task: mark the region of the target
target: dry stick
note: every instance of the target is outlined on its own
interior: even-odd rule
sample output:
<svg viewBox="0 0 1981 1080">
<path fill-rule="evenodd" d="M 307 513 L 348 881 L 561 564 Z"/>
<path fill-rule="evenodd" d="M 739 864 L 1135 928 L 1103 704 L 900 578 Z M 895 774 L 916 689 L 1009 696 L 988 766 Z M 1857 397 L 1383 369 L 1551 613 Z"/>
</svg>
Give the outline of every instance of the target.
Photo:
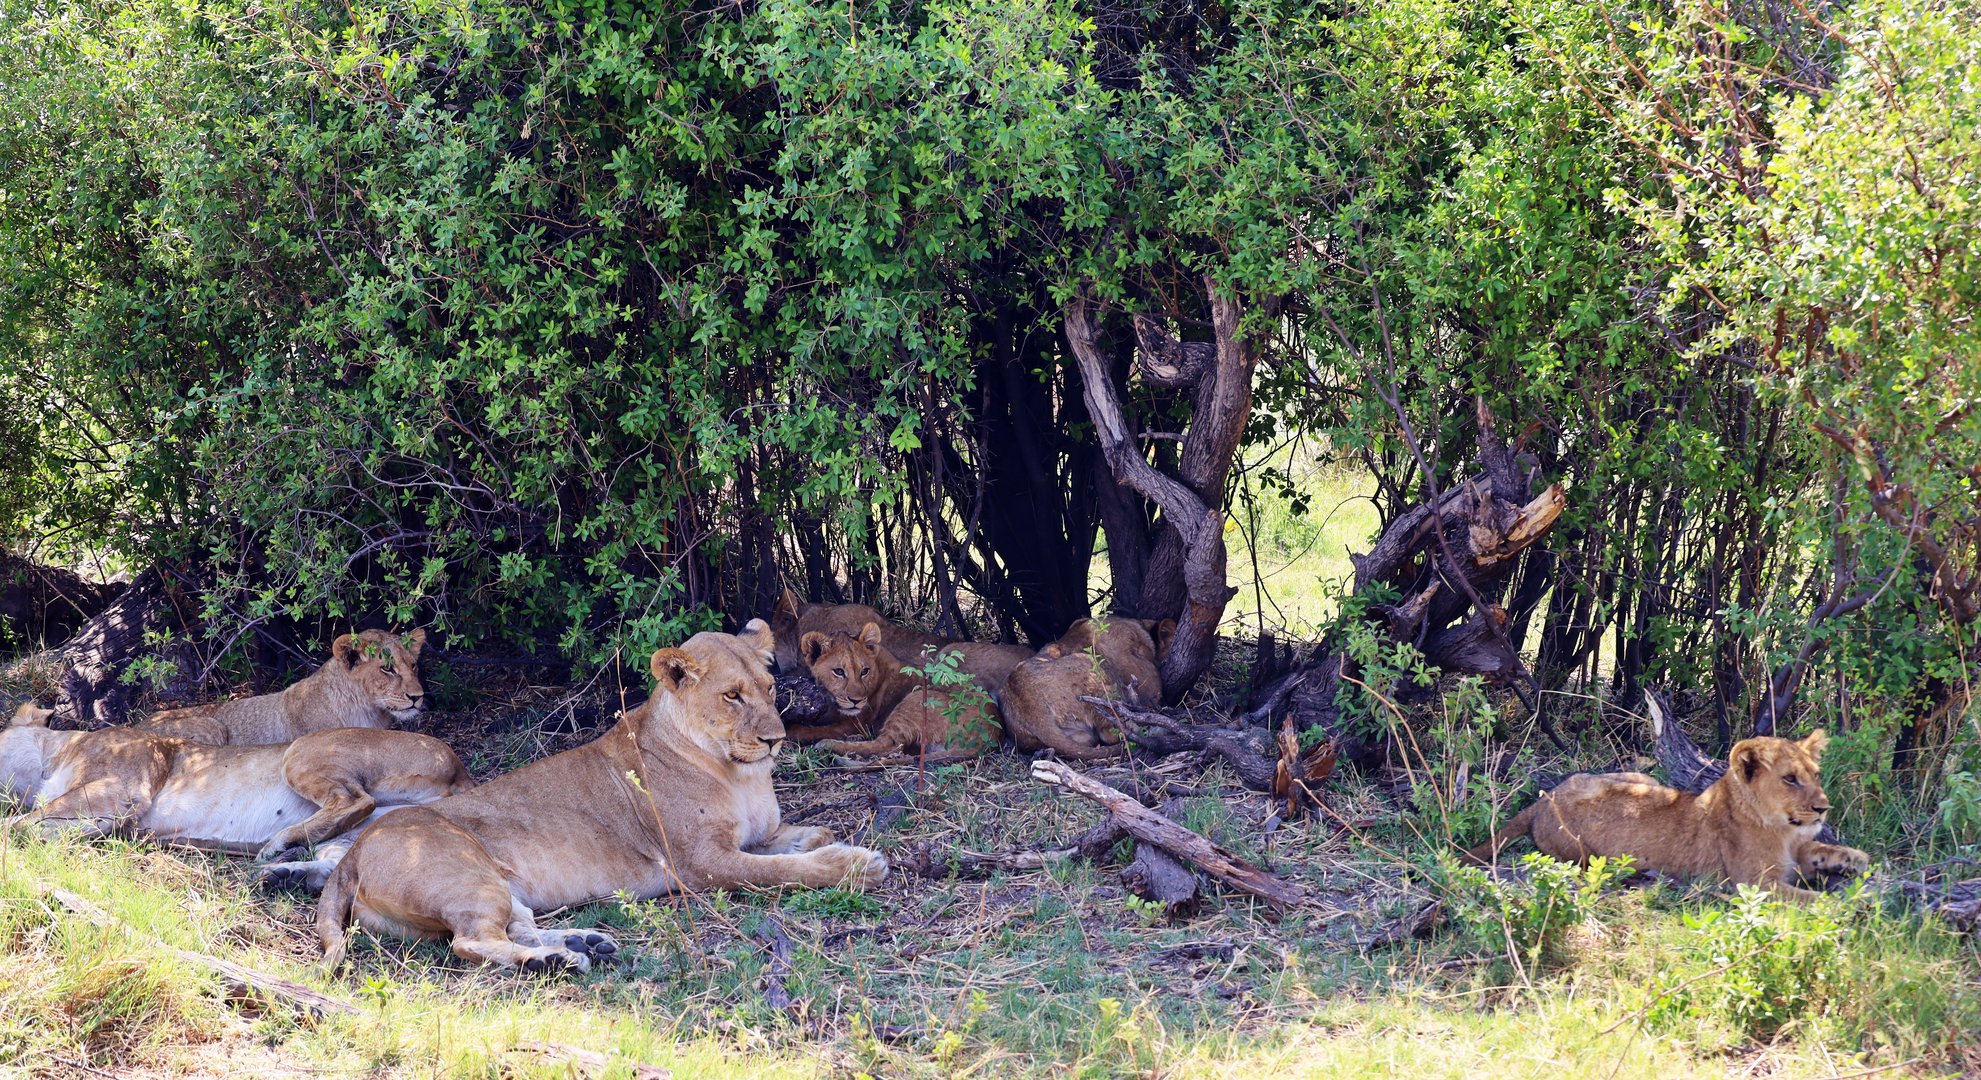
<svg viewBox="0 0 1981 1080">
<path fill-rule="evenodd" d="M 792 944 L 781 924 L 774 916 L 768 916 L 760 922 L 753 934 L 756 940 L 770 952 L 770 961 L 764 973 L 764 995 L 766 1003 L 778 1011 L 793 1012 L 798 1008 L 787 987 L 786 980 L 791 972 L 791 960 Z"/>
<path fill-rule="evenodd" d="M 589 1072 L 604 1072 L 612 1062 L 606 1054 L 571 1046 L 534 1040 L 524 1040 L 515 1043 L 511 1050 L 536 1054 L 566 1063 L 574 1068 L 581 1068 Z M 629 1063 L 635 1080 L 671 1080 L 673 1073 L 664 1067 L 649 1064 Z"/>
<path fill-rule="evenodd" d="M 1112 821 L 1139 840 L 1161 848 L 1200 867 L 1223 883 L 1281 906 L 1300 905 L 1307 900 L 1305 888 L 1241 861 L 1199 834 L 1161 816 L 1120 791 L 1083 774 L 1061 762 L 1042 760 L 1033 762 L 1031 773 L 1033 780 L 1067 790 L 1095 802 L 1109 811 Z"/>
<path fill-rule="evenodd" d="M 209 969 L 217 974 L 233 995 L 240 997 L 266 995 L 282 1001 L 317 1019 L 332 1015 L 356 1015 L 359 1010 L 354 1004 L 280 977 L 202 953 L 164 946 L 181 960 Z M 61 906 L 94 925 L 106 928 L 121 926 L 131 930 L 128 924 L 76 894 L 57 888 L 52 888 L 47 891 Z"/>
</svg>

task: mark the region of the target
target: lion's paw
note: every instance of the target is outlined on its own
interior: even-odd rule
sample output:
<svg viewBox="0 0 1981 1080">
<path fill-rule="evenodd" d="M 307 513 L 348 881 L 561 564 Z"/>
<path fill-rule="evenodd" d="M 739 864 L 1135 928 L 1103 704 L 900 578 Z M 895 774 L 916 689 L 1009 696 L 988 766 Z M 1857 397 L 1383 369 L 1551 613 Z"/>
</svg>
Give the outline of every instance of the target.
<svg viewBox="0 0 1981 1080">
<path fill-rule="evenodd" d="M 609 936 L 594 930 L 568 931 L 563 938 L 563 946 L 571 951 L 584 954 L 590 961 L 601 963 L 609 962 L 616 959 L 620 948 L 617 942 Z"/>
<path fill-rule="evenodd" d="M 1857 876 L 1869 868 L 1868 854 L 1858 849 L 1838 846 L 1824 848 L 1813 856 L 1810 862 L 1811 867 L 1821 873 L 1828 875 Z"/>
<path fill-rule="evenodd" d="M 568 969 L 581 973 L 589 972 L 591 965 L 590 956 L 585 952 L 560 946 L 545 946 L 528 949 L 518 958 L 517 966 L 526 972 L 534 974 L 554 974 Z"/>
<path fill-rule="evenodd" d="M 311 865 L 301 862 L 278 862 L 263 867 L 259 874 L 258 881 L 260 888 L 267 891 L 287 891 L 292 890 L 315 891 L 311 881 Z"/>
</svg>

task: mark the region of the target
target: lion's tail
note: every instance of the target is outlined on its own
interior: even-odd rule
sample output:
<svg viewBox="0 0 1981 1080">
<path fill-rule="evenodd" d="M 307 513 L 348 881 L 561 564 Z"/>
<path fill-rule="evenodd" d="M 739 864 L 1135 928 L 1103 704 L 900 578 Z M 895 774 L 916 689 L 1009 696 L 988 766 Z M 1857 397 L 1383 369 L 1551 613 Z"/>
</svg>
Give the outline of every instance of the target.
<svg viewBox="0 0 1981 1080">
<path fill-rule="evenodd" d="M 332 871 L 319 897 L 316 914 L 316 928 L 323 950 L 323 963 L 326 971 L 334 973 L 342 966 L 348 942 L 347 927 L 350 921 L 356 888 L 356 876 L 358 861 L 347 856 Z"/>
<path fill-rule="evenodd" d="M 1488 840 L 1466 852 L 1465 859 L 1479 866 L 1490 866 L 1501 849 L 1513 841 L 1529 834 L 1533 820 L 1541 800 L 1537 801 L 1519 813 Z"/>
</svg>

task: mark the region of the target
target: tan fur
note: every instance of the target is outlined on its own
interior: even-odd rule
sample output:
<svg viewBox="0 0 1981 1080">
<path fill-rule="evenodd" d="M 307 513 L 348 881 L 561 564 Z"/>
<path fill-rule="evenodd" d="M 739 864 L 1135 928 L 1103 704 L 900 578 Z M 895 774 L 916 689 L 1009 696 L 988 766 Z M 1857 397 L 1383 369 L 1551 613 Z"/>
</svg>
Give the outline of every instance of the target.
<svg viewBox="0 0 1981 1080">
<path fill-rule="evenodd" d="M 1123 696 L 1124 689 L 1110 679 L 1104 662 L 1084 651 L 1069 652 L 1057 642 L 1015 668 L 1005 685 L 1000 699 L 1005 725 L 1018 749 L 1026 752 L 1049 748 L 1064 758 L 1085 759 L 1119 756 L 1125 751 L 1124 735 L 1116 722 L 1080 698 L 1084 696 L 1103 698 Z"/>
<path fill-rule="evenodd" d="M 1161 650 L 1158 640 L 1165 646 L 1174 629 L 1174 620 L 1146 620 L 1121 617 L 1077 620 L 1055 644 L 1065 654 L 1091 650 L 1098 656 L 1108 679 L 1121 689 L 1122 699 L 1139 706 L 1154 707 L 1161 704 L 1163 690 L 1159 670 Z"/>
<path fill-rule="evenodd" d="M 954 654 L 958 657 L 956 669 L 973 677 L 982 688 L 994 697 L 1001 693 L 1006 681 L 1019 664 L 1035 655 L 1035 651 L 1023 645 L 982 642 L 955 642 L 935 650 L 938 657 Z"/>
<path fill-rule="evenodd" d="M 531 764 L 460 796 L 384 817 L 362 833 L 330 874 L 318 907 L 317 926 L 328 965 L 341 963 L 350 919 L 377 933 L 411 937 L 451 937 L 453 951 L 465 958 L 532 970 L 564 964 L 583 969 L 617 948 L 605 935 L 537 929 L 532 911 L 584 904 L 623 892 L 644 899 L 674 892 L 754 886 L 869 886 L 885 878 L 888 863 L 877 852 L 836 842 L 826 829 L 783 826 L 772 783 L 773 754 L 785 738 L 766 665 L 774 648 L 770 628 L 757 619 L 738 636 L 706 633 L 652 656 L 656 693 L 593 743 Z"/>
<path fill-rule="evenodd" d="M 417 673 L 417 662 L 425 640 L 423 629 L 402 637 L 373 629 L 356 635 L 344 635 L 333 641 L 331 657 L 318 671 L 279 692 L 220 703 L 162 711 L 138 726 L 145 730 L 213 745 L 267 745 L 292 742 L 308 733 L 339 728 L 385 728 L 416 718 L 425 695 Z"/>
<path fill-rule="evenodd" d="M 1006 656 L 996 652 L 1017 647 L 975 645 L 970 653 L 959 655 L 958 671 L 974 676 L 974 688 L 939 689 L 927 686 L 925 678 L 885 647 L 879 625 L 868 622 L 856 636 L 807 632 L 800 646 L 813 678 L 833 696 L 844 719 L 835 725 L 789 727 L 793 744 L 817 743 L 834 752 L 858 756 L 882 755 L 905 751 L 966 756 L 992 750 L 1001 742 L 1002 720 L 992 692 L 983 681 L 1007 673 Z M 960 706 L 959 718 L 969 723 L 953 733 L 946 710 Z M 946 645 L 940 652 L 947 653 L 960 647 Z"/>
<path fill-rule="evenodd" d="M 111 728 L 88 732 L 51 730 L 24 709 L 0 736 L 0 789 L 35 808 L 9 822 L 33 826 L 48 834 L 125 835 L 251 851 L 266 859 L 291 848 L 313 846 L 356 827 L 382 810 L 425 803 L 472 788 L 474 782 L 451 749 L 437 740 L 413 733 L 350 728 L 316 733 L 282 746 L 213 747 L 137 729 Z"/>
<path fill-rule="evenodd" d="M 785 589 L 770 619 L 770 626 L 776 641 L 775 665 L 778 672 L 788 673 L 805 671 L 806 664 L 801 652 L 803 636 L 810 633 L 857 636 L 869 622 L 880 628 L 883 644 L 898 657 L 911 658 L 946 643 L 941 637 L 888 620 L 875 609 L 863 604 L 830 605 L 800 601 L 794 592 Z"/>
<path fill-rule="evenodd" d="M 1540 851 L 1560 860 L 1581 862 L 1595 856 L 1632 856 L 1637 867 L 1671 875 L 1708 877 L 1765 887 L 1796 900 L 1816 896 L 1789 880 L 1804 873 L 1861 872 L 1869 863 L 1864 851 L 1814 841 L 1830 805 L 1820 783 L 1820 758 L 1828 737 L 1819 730 L 1799 742 L 1766 736 L 1743 740 L 1731 749 L 1727 774 L 1698 795 L 1669 788 L 1640 773 L 1572 776 L 1519 814 L 1487 842 L 1467 853 L 1474 861 L 1490 862 L 1504 845 L 1529 834 Z"/>
</svg>

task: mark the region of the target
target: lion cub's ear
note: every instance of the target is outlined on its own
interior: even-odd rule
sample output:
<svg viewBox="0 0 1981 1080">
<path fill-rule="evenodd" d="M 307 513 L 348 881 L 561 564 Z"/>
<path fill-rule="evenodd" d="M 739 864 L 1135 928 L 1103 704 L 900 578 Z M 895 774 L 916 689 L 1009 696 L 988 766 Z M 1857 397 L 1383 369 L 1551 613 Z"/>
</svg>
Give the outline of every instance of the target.
<svg viewBox="0 0 1981 1080">
<path fill-rule="evenodd" d="M 21 704 L 15 712 L 9 725 L 11 727 L 46 727 L 55 710 L 51 708 L 39 708 L 32 700 Z"/>
<path fill-rule="evenodd" d="M 1800 742 L 1801 747 L 1813 758 L 1820 759 L 1829 741 L 1829 737 L 1824 729 L 1818 728 L 1813 731 Z"/>
<path fill-rule="evenodd" d="M 1763 745 L 1759 739 L 1746 739 L 1736 744 L 1732 749 L 1729 759 L 1730 768 L 1744 781 L 1752 782 L 1767 759 Z"/>
<path fill-rule="evenodd" d="M 808 665 L 816 662 L 828 646 L 829 640 L 825 634 L 815 631 L 804 633 L 801 639 L 800 644 L 801 653 Z"/>
<path fill-rule="evenodd" d="M 870 649 L 876 650 L 880 649 L 882 637 L 880 627 L 872 622 L 867 622 L 862 628 L 858 636 L 858 640 Z"/>
<path fill-rule="evenodd" d="M 737 635 L 745 646 L 757 652 L 767 665 L 773 661 L 775 653 L 775 637 L 767 623 L 761 617 L 749 621 Z"/>
<path fill-rule="evenodd" d="M 774 614 L 788 615 L 795 619 L 799 615 L 800 602 L 794 591 L 787 586 L 782 592 L 774 608 Z"/>
<path fill-rule="evenodd" d="M 662 689 L 679 690 L 698 681 L 704 673 L 704 669 L 687 653 L 677 648 L 664 648 L 655 652 L 651 659 L 651 670 Z"/>
<path fill-rule="evenodd" d="M 426 641 L 426 633 L 424 628 L 419 628 L 406 635 L 402 636 L 401 640 L 402 644 L 413 658 L 417 659 Z"/>
<path fill-rule="evenodd" d="M 1065 646 L 1058 642 L 1054 642 L 1047 645 L 1038 651 L 1036 658 L 1051 660 L 1059 658 L 1067 654 Z"/>
<path fill-rule="evenodd" d="M 334 640 L 331 647 L 333 660 L 340 661 L 345 668 L 355 667 L 362 657 L 360 637 L 352 634 L 344 634 Z"/>
</svg>

